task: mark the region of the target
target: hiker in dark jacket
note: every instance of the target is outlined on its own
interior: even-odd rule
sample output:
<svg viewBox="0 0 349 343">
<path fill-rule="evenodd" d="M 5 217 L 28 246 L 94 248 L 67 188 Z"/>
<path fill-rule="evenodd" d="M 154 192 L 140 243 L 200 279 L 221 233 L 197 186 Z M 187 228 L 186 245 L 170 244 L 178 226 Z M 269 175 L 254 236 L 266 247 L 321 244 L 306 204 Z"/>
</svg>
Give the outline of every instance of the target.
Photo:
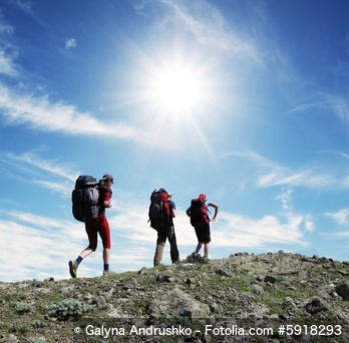
<svg viewBox="0 0 349 343">
<path fill-rule="evenodd" d="M 99 182 L 99 201 L 98 199 L 99 212 L 97 218 L 88 218 L 85 222 L 85 229 L 89 240 L 89 244 L 79 255 L 76 260 L 69 261 L 69 270 L 71 277 L 76 278 L 77 276 L 77 270 L 79 265 L 82 261 L 85 258 L 95 251 L 97 247 L 98 233 L 102 241 L 103 247 L 103 275 L 110 273 L 109 266 L 111 243 L 111 235 L 108 221 L 105 214 L 105 209 L 112 207 L 111 200 L 112 192 L 111 187 L 113 183 L 113 177 L 109 174 L 105 174 Z"/>
<path fill-rule="evenodd" d="M 164 192 L 161 194 L 163 197 L 161 201 L 168 202 L 170 213 L 168 220 L 161 224 L 160 228 L 157 231 L 157 237 L 156 248 L 154 258 L 154 266 L 159 265 L 162 259 L 164 248 L 167 238 L 170 244 L 170 254 L 172 263 L 179 261 L 179 253 L 177 245 L 175 232 L 173 219 L 176 215 L 175 212 L 176 208 L 175 204 L 171 199 L 171 195 Z"/>
<path fill-rule="evenodd" d="M 191 219 L 191 223 L 195 230 L 198 242 L 194 255 L 198 255 L 201 249 L 202 245 L 204 246 L 204 258 L 208 259 L 209 248 L 209 244 L 211 241 L 210 225 L 210 221 L 215 221 L 218 213 L 218 206 L 213 203 L 206 203 L 206 194 L 200 194 L 198 198 L 192 200 L 191 205 L 186 211 L 186 213 Z M 215 211 L 212 219 L 209 218 L 208 213 L 208 207 L 213 207 Z"/>
</svg>

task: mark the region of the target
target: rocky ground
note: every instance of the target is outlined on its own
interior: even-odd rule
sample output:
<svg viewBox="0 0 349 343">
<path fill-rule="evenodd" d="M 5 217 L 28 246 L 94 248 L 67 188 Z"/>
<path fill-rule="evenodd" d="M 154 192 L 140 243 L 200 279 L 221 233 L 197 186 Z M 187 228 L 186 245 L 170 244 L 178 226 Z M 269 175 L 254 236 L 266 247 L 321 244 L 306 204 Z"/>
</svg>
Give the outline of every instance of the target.
<svg viewBox="0 0 349 343">
<path fill-rule="evenodd" d="M 178 264 L 94 278 L 82 278 L 56 281 L 52 278 L 42 281 L 34 280 L 15 283 L 0 283 L 0 342 L 30 342 L 34 343 L 55 342 L 208 342 L 287 342 L 298 341 L 321 342 L 349 342 L 349 264 L 315 256 L 310 257 L 281 252 L 274 254 L 270 253 L 258 255 L 242 253 L 232 255 L 225 259 L 206 262 L 199 258 L 190 257 Z"/>
</svg>

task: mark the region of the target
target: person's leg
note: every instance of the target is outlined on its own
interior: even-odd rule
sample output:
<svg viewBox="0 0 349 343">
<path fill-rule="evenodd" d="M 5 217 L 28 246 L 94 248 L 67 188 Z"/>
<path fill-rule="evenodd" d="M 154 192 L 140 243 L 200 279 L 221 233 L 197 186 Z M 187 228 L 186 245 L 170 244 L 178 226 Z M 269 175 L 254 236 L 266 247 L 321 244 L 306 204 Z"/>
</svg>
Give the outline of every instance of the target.
<svg viewBox="0 0 349 343">
<path fill-rule="evenodd" d="M 209 248 L 209 243 L 204 243 L 204 257 L 208 258 Z"/>
<path fill-rule="evenodd" d="M 110 229 L 109 224 L 105 215 L 104 215 L 99 218 L 99 221 L 100 219 L 98 231 L 100 235 L 102 241 L 103 247 L 103 271 L 105 272 L 109 272 L 110 248 L 111 250 L 111 240 Z"/>
<path fill-rule="evenodd" d="M 77 276 L 77 270 L 79 265 L 82 261 L 85 258 L 97 249 L 97 233 L 96 226 L 94 222 L 89 222 L 85 224 L 85 229 L 88 237 L 89 243 L 89 245 L 83 250 L 81 252 L 78 257 L 74 260 L 69 261 L 68 266 L 69 264 L 69 269 L 70 275 L 74 278 L 78 277 Z"/>
<path fill-rule="evenodd" d="M 97 247 L 97 226 L 95 221 L 91 221 L 86 223 L 85 228 L 88 238 L 89 244 L 83 251 L 82 250 L 79 256 L 82 260 L 88 256 L 95 251 L 96 251 Z"/>
<path fill-rule="evenodd" d="M 203 244 L 199 242 L 196 247 L 195 252 L 195 254 L 198 254 L 200 252 L 202 245 Z"/>
<path fill-rule="evenodd" d="M 179 253 L 177 245 L 175 231 L 174 227 L 171 227 L 169 231 L 168 238 L 170 245 L 170 251 L 171 259 L 172 263 L 179 261 Z"/>
<path fill-rule="evenodd" d="M 162 259 L 163 253 L 164 248 L 167 236 L 167 235 L 164 229 L 162 228 L 157 231 L 158 236 L 157 239 L 156 246 L 153 263 L 154 263 L 154 267 L 155 266 L 159 265 Z"/>
<path fill-rule="evenodd" d="M 110 253 L 110 249 L 108 248 L 104 248 L 103 251 L 103 263 L 104 265 L 103 270 L 105 271 L 109 271 L 109 267 Z"/>
<path fill-rule="evenodd" d="M 200 227 L 195 227 L 195 231 L 197 238 L 198 243 L 194 252 L 195 255 L 199 254 L 200 251 L 202 246 L 201 233 Z"/>
<path fill-rule="evenodd" d="M 210 227 L 210 226 L 208 223 L 203 229 L 203 233 L 204 251 L 204 257 L 207 258 L 208 258 L 209 250 L 209 244 L 211 240 Z"/>
</svg>

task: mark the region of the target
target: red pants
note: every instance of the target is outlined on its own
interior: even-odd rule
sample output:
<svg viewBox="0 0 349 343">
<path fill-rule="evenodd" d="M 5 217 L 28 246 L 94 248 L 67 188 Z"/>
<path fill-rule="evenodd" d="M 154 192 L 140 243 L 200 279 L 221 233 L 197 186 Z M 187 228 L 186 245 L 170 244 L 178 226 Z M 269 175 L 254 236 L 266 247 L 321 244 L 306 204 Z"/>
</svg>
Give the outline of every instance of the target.
<svg viewBox="0 0 349 343">
<path fill-rule="evenodd" d="M 97 239 L 98 234 L 100 235 L 102 242 L 104 248 L 109 249 L 111 248 L 111 243 L 110 230 L 108 222 L 106 217 L 105 214 L 101 214 L 95 219 L 90 219 L 86 221 L 85 225 L 85 229 L 88 236 L 89 243 L 88 247 L 95 251 L 97 247 Z"/>
</svg>

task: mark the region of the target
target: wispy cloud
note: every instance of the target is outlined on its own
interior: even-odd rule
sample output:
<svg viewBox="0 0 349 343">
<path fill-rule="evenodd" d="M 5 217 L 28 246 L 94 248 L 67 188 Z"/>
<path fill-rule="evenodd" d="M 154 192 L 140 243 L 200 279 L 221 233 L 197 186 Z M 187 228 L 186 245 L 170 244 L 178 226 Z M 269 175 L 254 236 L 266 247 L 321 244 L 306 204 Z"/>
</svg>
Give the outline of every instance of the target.
<svg viewBox="0 0 349 343">
<path fill-rule="evenodd" d="M 161 4 L 166 7 L 169 13 L 163 17 L 160 25 L 165 25 L 170 22 L 174 22 L 185 31 L 191 33 L 199 43 L 210 48 L 214 47 L 222 51 L 233 53 L 237 56 L 244 57 L 259 63 L 260 56 L 258 50 L 251 39 L 247 36 L 238 35 L 233 29 L 220 10 L 215 6 L 207 1 L 182 1 L 160 0 L 156 3 Z M 144 15 L 146 7 L 155 3 L 150 2 L 137 5 L 136 9 Z"/>
<path fill-rule="evenodd" d="M 32 5 L 34 5 L 29 1 L 17 0 L 13 2 L 15 3 L 15 5 L 22 11 L 32 16 L 34 14 Z"/>
<path fill-rule="evenodd" d="M 318 170 L 307 167 L 302 168 L 299 170 L 293 170 L 269 159 L 253 151 L 235 151 L 223 154 L 222 153 L 221 158 L 234 157 L 243 158 L 252 162 L 257 168 L 256 174 L 257 174 L 255 182 L 257 186 L 263 188 L 277 186 L 302 187 L 313 189 L 325 189 L 336 185 L 333 175 L 319 172 Z"/>
<path fill-rule="evenodd" d="M 0 165 L 1 169 L 13 178 L 26 182 L 32 183 L 56 193 L 60 194 L 66 197 L 70 196 L 72 184 L 79 173 L 73 169 L 73 167 L 66 164 L 59 163 L 51 159 L 45 159 L 32 152 L 26 152 L 28 153 L 21 154 L 5 153 L 0 155 Z"/>
<path fill-rule="evenodd" d="M 0 51 L 0 74 L 6 75 L 8 76 L 15 77 L 17 74 L 16 66 L 12 58 L 6 55 L 5 51 L 1 50 Z"/>
<path fill-rule="evenodd" d="M 285 211 L 290 211 L 291 209 L 291 203 L 293 191 L 290 189 L 283 189 L 281 193 L 275 198 L 279 200 L 280 200 L 282 209 Z"/>
<path fill-rule="evenodd" d="M 69 50 L 69 49 L 77 47 L 77 40 L 74 38 L 67 38 L 65 41 L 65 49 Z"/>
<path fill-rule="evenodd" d="M 344 208 L 334 212 L 326 212 L 325 215 L 326 216 L 332 219 L 336 224 L 340 225 L 344 225 L 348 224 L 349 213 L 349 209 L 348 208 Z"/>
<path fill-rule="evenodd" d="M 2 266 L 0 273 L 0 281 L 13 281 L 18 280 L 50 277 L 61 278 L 67 275 L 67 251 L 79 251 L 78 241 L 84 240 L 84 233 L 75 223 L 61 220 L 24 213 L 11 213 L 8 215 L 0 212 L 0 226 L 7 229 L 2 231 L 0 246 L 2 252 L 0 256 L 0 262 Z"/>
<path fill-rule="evenodd" d="M 309 244 L 304 239 L 304 216 L 294 214 L 286 216 L 283 219 L 276 216 L 267 215 L 259 219 L 254 219 L 243 216 L 221 212 L 219 222 L 219 229 L 214 230 L 215 241 L 214 245 L 235 247 L 242 248 L 262 248 L 273 244 L 284 245 L 293 245 L 295 244 L 304 246 Z M 217 224 L 212 224 L 213 228 Z"/>
<path fill-rule="evenodd" d="M 289 110 L 289 113 L 299 113 L 311 111 L 312 114 L 314 110 L 318 110 L 323 111 L 331 115 L 335 115 L 339 119 L 348 124 L 349 124 L 349 105 L 346 97 L 344 97 L 332 94 L 326 93 L 321 92 L 321 93 L 317 95 L 318 100 L 313 101 L 300 104 Z"/>
<path fill-rule="evenodd" d="M 122 123 L 105 123 L 98 120 L 92 114 L 78 111 L 73 105 L 69 105 L 58 102 L 51 102 L 47 96 L 36 97 L 30 94 L 22 95 L 16 93 L 3 85 L 0 84 L 0 107 L 8 125 L 25 125 L 31 128 L 47 132 L 52 132 L 59 131 L 63 133 L 74 135 L 89 135 L 106 136 L 116 138 L 124 138 L 138 140 L 144 136 L 135 128 Z"/>
<path fill-rule="evenodd" d="M 313 216 L 310 214 L 309 214 L 305 216 L 304 223 L 305 230 L 309 232 L 313 232 L 315 229 L 315 225 Z"/>
<path fill-rule="evenodd" d="M 324 175 L 319 174 L 312 170 L 308 169 L 297 171 L 292 171 L 285 167 L 280 167 L 279 169 L 273 170 L 266 174 L 259 177 L 257 183 L 260 187 L 281 186 L 293 186 L 304 187 L 314 189 L 324 189 L 333 184 L 333 179 L 330 175 L 322 174 Z"/>
</svg>

